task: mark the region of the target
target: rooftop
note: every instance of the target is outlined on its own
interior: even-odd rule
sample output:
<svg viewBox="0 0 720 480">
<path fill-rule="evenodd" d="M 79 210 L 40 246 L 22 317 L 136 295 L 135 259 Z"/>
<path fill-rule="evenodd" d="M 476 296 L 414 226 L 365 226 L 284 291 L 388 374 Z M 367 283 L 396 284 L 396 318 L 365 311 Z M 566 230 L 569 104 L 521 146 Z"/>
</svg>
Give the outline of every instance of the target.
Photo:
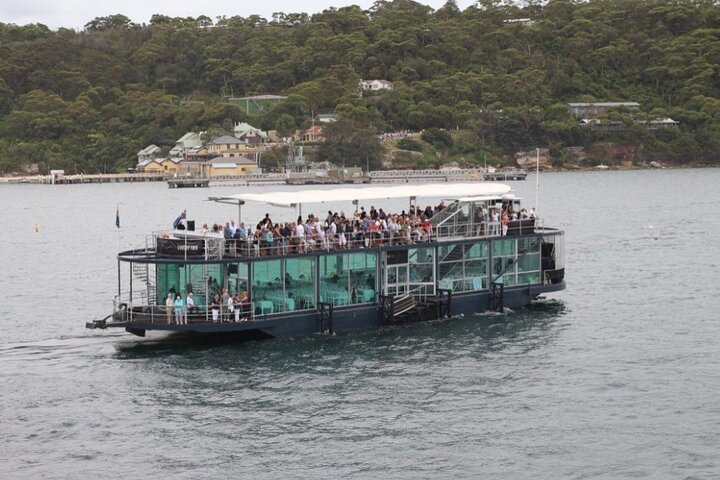
<svg viewBox="0 0 720 480">
<path fill-rule="evenodd" d="M 228 135 L 224 135 L 213 139 L 210 143 L 216 145 L 238 144 L 242 143 L 236 138 Z"/>
<path fill-rule="evenodd" d="M 261 193 L 243 193 L 222 197 L 210 197 L 209 200 L 225 203 L 254 202 L 286 207 L 292 207 L 302 204 L 383 199 L 406 198 L 432 198 L 459 199 L 469 197 L 501 196 L 509 193 L 511 189 L 508 185 L 488 182 L 477 182 L 475 183 L 460 183 L 450 186 L 446 183 L 416 185 L 412 184 L 376 187 L 348 188 L 349 187 L 319 190 L 284 191 Z"/>
</svg>

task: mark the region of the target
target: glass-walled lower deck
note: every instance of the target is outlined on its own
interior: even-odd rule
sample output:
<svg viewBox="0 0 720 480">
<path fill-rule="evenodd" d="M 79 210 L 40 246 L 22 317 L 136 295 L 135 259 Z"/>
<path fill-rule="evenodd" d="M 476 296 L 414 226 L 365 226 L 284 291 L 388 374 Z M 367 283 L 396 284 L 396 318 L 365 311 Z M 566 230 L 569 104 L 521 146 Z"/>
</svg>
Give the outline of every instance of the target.
<svg viewBox="0 0 720 480">
<path fill-rule="evenodd" d="M 458 293 L 488 291 L 493 281 L 509 287 L 542 284 L 548 280 L 547 271 L 564 268 L 563 232 L 554 231 L 539 235 L 472 240 L 411 246 L 329 252 L 262 259 L 248 259 L 238 262 L 159 263 L 131 264 L 131 291 L 135 291 L 134 304 L 151 299 L 146 305 L 164 307 L 169 294 L 174 298 L 179 294 L 184 300 L 192 293 L 193 302 L 200 311 L 207 311 L 215 295 L 224 296 L 247 293 L 255 315 L 263 315 L 316 310 L 321 302 L 339 307 L 376 303 L 378 295 L 395 296 L 408 294 L 416 296 L 436 295 L 439 288 Z M 138 291 L 148 293 L 139 296 Z"/>
<path fill-rule="evenodd" d="M 247 293 L 251 299 L 256 314 L 268 314 L 316 309 L 318 301 L 340 306 L 374 303 L 378 289 L 378 254 L 375 250 L 316 256 L 277 258 L 250 262 L 195 264 L 176 264 L 170 263 L 158 264 L 156 268 L 154 304 L 163 306 L 169 293 L 174 298 L 178 293 L 186 300 L 188 293 L 193 293 L 193 303 L 199 307 L 211 306 L 214 295 Z"/>
</svg>

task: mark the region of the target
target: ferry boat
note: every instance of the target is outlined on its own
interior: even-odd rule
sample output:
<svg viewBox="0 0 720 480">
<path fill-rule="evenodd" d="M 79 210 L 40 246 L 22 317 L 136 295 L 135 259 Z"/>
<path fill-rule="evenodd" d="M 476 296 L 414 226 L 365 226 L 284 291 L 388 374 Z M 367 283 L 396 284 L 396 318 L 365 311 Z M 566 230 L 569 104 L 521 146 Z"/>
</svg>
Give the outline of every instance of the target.
<svg viewBox="0 0 720 480">
<path fill-rule="evenodd" d="M 243 204 L 254 202 L 293 208 L 301 218 L 303 203 L 345 205 L 357 213 L 360 202 L 407 198 L 410 211 L 416 211 L 421 198 L 443 199 L 448 205 L 425 220 L 422 228 L 404 228 L 388 233 L 346 234 L 347 245 L 331 234 L 314 242 L 295 238 L 272 242 L 226 239 L 224 235 L 194 231 L 192 222 L 184 229 L 150 234 L 143 247 L 118 253 L 118 289 L 111 316 L 85 324 L 89 328 L 121 328 L 140 337 L 151 331 L 258 338 L 301 336 L 316 333 L 346 332 L 414 321 L 420 321 L 524 306 L 542 294 L 565 289 L 564 231 L 546 226 L 540 218 L 520 218 L 500 224 L 496 211 L 521 211 L 521 199 L 512 194 L 509 186 L 497 183 L 479 182 L 452 185 L 438 184 L 362 187 L 241 194 L 209 198 L 216 202 L 237 205 L 240 226 Z M 214 295 L 232 296 L 235 292 L 245 292 L 245 300 L 230 307 L 223 298 L 213 306 Z M 177 309 L 167 305 L 167 296 L 183 300 Z M 191 292 L 195 306 L 182 305 Z"/>
</svg>

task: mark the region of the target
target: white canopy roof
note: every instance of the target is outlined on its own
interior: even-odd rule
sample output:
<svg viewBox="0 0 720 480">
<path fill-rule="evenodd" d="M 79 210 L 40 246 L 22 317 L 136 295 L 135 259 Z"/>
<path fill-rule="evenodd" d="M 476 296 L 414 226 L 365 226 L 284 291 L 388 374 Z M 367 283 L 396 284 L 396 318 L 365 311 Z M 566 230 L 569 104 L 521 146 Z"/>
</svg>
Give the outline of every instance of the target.
<svg viewBox="0 0 720 480">
<path fill-rule="evenodd" d="M 426 198 L 460 199 L 466 197 L 477 197 L 500 196 L 509 192 L 511 188 L 504 184 L 487 182 L 469 183 L 408 184 L 401 185 L 364 187 L 349 187 L 321 190 L 310 190 L 282 191 L 262 193 L 244 193 L 223 197 L 210 197 L 209 200 L 233 204 L 249 202 L 264 203 L 277 206 L 291 207 L 301 204 L 386 199 L 419 197 Z"/>
</svg>

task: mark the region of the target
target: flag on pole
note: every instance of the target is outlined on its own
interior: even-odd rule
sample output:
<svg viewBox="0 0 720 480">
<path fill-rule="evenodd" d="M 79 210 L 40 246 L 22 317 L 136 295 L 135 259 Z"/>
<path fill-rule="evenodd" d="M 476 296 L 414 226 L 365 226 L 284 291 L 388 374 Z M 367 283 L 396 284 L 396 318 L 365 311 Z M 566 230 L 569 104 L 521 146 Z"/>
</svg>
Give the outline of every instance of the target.
<svg viewBox="0 0 720 480">
<path fill-rule="evenodd" d="M 177 217 L 173 223 L 173 229 L 176 230 L 177 230 L 182 220 L 186 219 L 186 210 L 183 210 L 181 214 Z"/>
<path fill-rule="evenodd" d="M 119 209 L 119 205 L 116 209 L 116 215 L 115 224 L 117 228 L 120 228 L 120 224 Z"/>
</svg>

